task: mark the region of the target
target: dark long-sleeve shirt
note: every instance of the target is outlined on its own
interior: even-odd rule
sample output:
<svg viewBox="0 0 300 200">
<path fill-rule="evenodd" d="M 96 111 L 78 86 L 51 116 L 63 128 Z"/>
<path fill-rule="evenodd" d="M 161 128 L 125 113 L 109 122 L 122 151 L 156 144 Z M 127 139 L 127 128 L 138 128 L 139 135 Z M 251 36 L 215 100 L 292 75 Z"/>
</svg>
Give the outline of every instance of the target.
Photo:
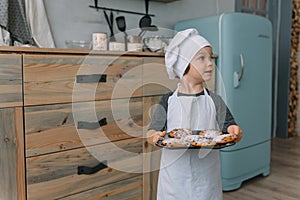
<svg viewBox="0 0 300 200">
<path fill-rule="evenodd" d="M 225 103 L 219 95 L 214 94 L 214 93 L 207 90 L 208 93 L 211 97 L 215 105 L 216 111 L 216 120 L 218 124 L 219 128 L 223 132 L 227 132 L 227 128 L 231 125 L 236 125 L 234 118 Z M 167 119 L 168 105 L 168 101 L 169 97 L 174 93 L 172 92 L 166 94 L 160 99 L 159 106 L 155 110 L 151 116 L 152 121 L 148 129 L 150 130 L 152 129 L 158 131 L 162 131 L 167 129 Z M 201 91 L 203 92 L 196 94 L 191 95 L 194 96 L 204 95 L 204 91 Z M 187 95 L 185 94 L 178 93 L 179 96 L 183 95 Z"/>
</svg>

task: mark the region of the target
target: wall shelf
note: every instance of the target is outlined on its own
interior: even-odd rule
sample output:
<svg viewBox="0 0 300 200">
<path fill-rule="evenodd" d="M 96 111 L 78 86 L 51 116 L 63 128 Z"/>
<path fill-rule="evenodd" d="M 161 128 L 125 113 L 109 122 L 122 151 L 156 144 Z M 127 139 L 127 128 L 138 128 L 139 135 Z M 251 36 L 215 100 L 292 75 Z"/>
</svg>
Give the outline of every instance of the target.
<svg viewBox="0 0 300 200">
<path fill-rule="evenodd" d="M 105 7 L 103 7 L 91 5 L 88 7 L 93 8 L 97 10 L 103 10 L 114 11 L 118 12 L 131 14 L 138 15 L 146 15 L 146 13 L 142 13 L 133 11 L 123 10 L 111 8 Z M 148 15 L 153 17 L 154 16 L 156 15 L 152 14 L 148 14 Z"/>
<path fill-rule="evenodd" d="M 179 1 L 177 0 L 149 0 L 152 1 L 157 2 L 168 3 L 176 1 Z"/>
<path fill-rule="evenodd" d="M 121 10 L 112 8 L 102 7 L 98 6 L 98 0 L 94 0 L 94 5 L 91 5 L 88 7 L 93 8 L 99 10 L 106 10 L 120 12 L 132 14 L 139 15 L 144 15 L 147 13 L 133 12 L 135 11 Z M 176 1 L 179 1 L 177 0 L 148 0 L 150 1 L 157 2 L 168 3 Z M 153 17 L 154 16 L 156 15 L 152 14 L 148 14 L 148 15 Z"/>
<path fill-rule="evenodd" d="M 117 12 L 125 13 L 137 15 L 146 15 L 146 13 L 142 13 L 133 11 L 123 10 L 113 8 L 103 7 L 99 6 L 99 0 L 94 0 L 94 5 L 91 5 L 88 7 L 96 9 L 97 11 L 100 10 L 116 11 Z M 152 16 L 152 17 L 156 15 L 152 14 L 148 14 L 148 16 Z"/>
</svg>

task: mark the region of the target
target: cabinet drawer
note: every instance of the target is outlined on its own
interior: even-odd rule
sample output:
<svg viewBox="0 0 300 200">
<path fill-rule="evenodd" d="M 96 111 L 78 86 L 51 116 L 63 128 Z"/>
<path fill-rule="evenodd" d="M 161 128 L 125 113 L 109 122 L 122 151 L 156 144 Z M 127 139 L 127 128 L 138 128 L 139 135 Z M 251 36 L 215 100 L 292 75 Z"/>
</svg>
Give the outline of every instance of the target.
<svg viewBox="0 0 300 200">
<path fill-rule="evenodd" d="M 140 86 L 142 82 L 142 58 L 131 56 L 100 56 L 90 55 L 82 56 L 60 55 L 32 55 L 24 54 L 24 101 L 25 105 L 35 105 L 59 103 L 72 102 L 109 99 L 114 98 L 122 98 L 138 96 L 142 96 L 142 92 Z M 115 88 L 119 88 L 116 93 Z"/>
<path fill-rule="evenodd" d="M 142 176 L 138 176 L 136 177 L 130 178 L 122 181 L 104 186 L 84 192 L 77 194 L 64 198 L 61 199 L 63 200 L 86 199 L 93 200 L 105 199 L 114 200 L 139 200 L 143 199 L 142 196 L 143 191 L 142 186 L 142 180 L 143 182 Z"/>
<path fill-rule="evenodd" d="M 27 191 L 28 199 L 55 199 L 65 197 L 82 192 L 105 186 L 114 183 L 141 175 L 142 165 L 142 138 L 130 138 L 132 139 L 121 140 L 114 143 L 118 148 L 112 148 L 112 144 L 108 143 L 75 149 L 56 153 L 32 157 L 26 159 L 27 185 Z M 85 167 L 93 168 L 101 163 L 105 163 L 107 167 L 100 170 L 86 170 L 86 171 L 79 169 Z"/>
<path fill-rule="evenodd" d="M 142 116 L 143 112 L 142 107 L 142 98 L 133 98 L 129 99 L 120 99 L 91 102 L 83 102 L 75 103 L 38 106 L 25 107 L 25 121 L 26 143 L 26 156 L 28 157 L 73 149 L 81 147 L 127 139 L 129 138 L 142 136 Z"/>
<path fill-rule="evenodd" d="M 23 105 L 22 100 L 23 102 L 22 93 L 22 80 L 21 55 L 17 55 L 1 54 L 0 57 L 0 108 L 8 107 L 21 106 Z"/>
</svg>

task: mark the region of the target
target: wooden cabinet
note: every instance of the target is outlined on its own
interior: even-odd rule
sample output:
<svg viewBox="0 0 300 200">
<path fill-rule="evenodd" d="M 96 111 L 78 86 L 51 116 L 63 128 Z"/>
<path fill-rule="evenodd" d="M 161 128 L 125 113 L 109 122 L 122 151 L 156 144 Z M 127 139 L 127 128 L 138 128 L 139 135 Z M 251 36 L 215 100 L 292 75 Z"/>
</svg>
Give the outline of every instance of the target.
<svg viewBox="0 0 300 200">
<path fill-rule="evenodd" d="M 80 51 L 70 52 L 63 50 L 21 48 L 17 50 L 9 48 L 0 55 L 10 58 L 4 62 L 10 63 L 12 67 L 3 69 L 6 64 L 0 64 L 0 87 L 8 89 L 0 91 L 0 95 L 7 97 L 6 101 L 0 101 L 0 105 L 5 108 L 0 108 L 1 152 L 0 173 L 6 190 L 1 194 L 4 199 L 115 199 L 151 199 L 155 190 L 157 171 L 151 173 L 151 152 L 155 150 L 147 144 L 144 137 L 150 121 L 149 113 L 162 95 L 176 87 L 176 81 L 169 81 L 164 66 L 163 54 L 154 53 L 129 53 L 125 54 L 109 52 L 96 52 Z M 8 177 L 5 170 L 10 170 Z M 1 159 L 10 161 L 3 163 Z"/>
</svg>

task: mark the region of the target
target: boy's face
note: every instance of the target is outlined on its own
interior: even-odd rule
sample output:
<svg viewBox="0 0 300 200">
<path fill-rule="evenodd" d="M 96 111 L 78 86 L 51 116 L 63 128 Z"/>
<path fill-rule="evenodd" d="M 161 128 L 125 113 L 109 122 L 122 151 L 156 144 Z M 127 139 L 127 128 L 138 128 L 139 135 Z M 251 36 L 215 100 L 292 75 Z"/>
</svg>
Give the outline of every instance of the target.
<svg viewBox="0 0 300 200">
<path fill-rule="evenodd" d="M 213 53 L 212 52 L 212 48 L 208 46 L 203 48 L 199 51 L 197 53 L 193 58 L 190 63 L 190 67 L 189 74 L 195 78 L 200 79 L 201 82 L 210 80 L 212 78 L 214 69 L 214 60 L 212 57 Z"/>
</svg>

